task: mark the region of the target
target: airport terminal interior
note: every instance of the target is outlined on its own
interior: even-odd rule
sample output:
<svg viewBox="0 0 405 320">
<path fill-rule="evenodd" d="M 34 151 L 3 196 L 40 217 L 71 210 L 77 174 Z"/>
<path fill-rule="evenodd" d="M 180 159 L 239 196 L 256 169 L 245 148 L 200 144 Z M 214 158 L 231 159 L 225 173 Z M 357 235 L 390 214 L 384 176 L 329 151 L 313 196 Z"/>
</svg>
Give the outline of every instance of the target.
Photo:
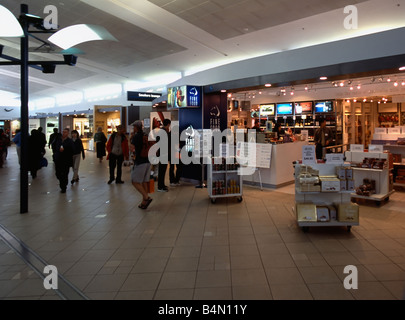
<svg viewBox="0 0 405 320">
<path fill-rule="evenodd" d="M 306 1 L 218 0 L 63 0 L 51 5 L 46 0 L 2 1 L 0 8 L 0 300 L 139 300 L 160 301 L 405 300 L 405 111 L 405 0 Z M 97 143 L 96 132 L 103 132 L 109 141 L 120 129 L 130 142 L 140 123 L 151 141 L 169 120 L 172 137 L 182 133 L 180 140 L 172 139 L 172 158 L 183 162 L 178 182 L 169 175 L 154 164 L 147 178 L 149 201 L 134 186 L 134 161 L 141 157 L 127 142 L 129 159 L 122 164 L 122 182 L 110 178 L 110 162 L 105 158 L 121 148 L 116 142 L 100 162 L 98 152 L 106 147 Z M 76 179 L 70 168 L 67 190 L 61 190 L 57 175 L 51 133 L 76 130 L 85 150 Z M 33 176 L 30 140 L 41 127 L 47 141 L 40 168 Z M 187 163 L 189 157 L 204 163 Z M 73 39 L 61 31 L 74 32 Z M 214 132 L 223 133 L 217 141 Z M 79 35 L 91 36 L 79 41 Z"/>
</svg>

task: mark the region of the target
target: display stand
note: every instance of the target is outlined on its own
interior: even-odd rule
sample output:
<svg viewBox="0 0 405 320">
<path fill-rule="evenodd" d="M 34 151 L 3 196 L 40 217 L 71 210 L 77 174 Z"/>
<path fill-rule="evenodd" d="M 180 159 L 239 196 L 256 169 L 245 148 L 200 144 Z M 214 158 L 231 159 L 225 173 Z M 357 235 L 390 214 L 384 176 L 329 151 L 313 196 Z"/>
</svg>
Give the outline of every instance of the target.
<svg viewBox="0 0 405 320">
<path fill-rule="evenodd" d="M 238 174 L 239 165 L 235 161 L 231 161 L 232 164 L 226 164 L 226 157 L 212 157 L 210 163 L 208 166 L 208 190 L 210 199 L 212 203 L 215 203 L 217 198 L 223 198 L 236 197 L 240 203 L 243 199 L 242 195 L 243 193 L 243 183 L 242 176 Z"/>
<path fill-rule="evenodd" d="M 355 152 L 347 151 L 345 154 L 347 161 L 351 162 L 353 171 L 353 176 L 355 183 L 355 189 L 359 187 L 365 179 L 375 180 L 375 193 L 368 196 L 356 194 L 356 192 L 351 193 L 351 197 L 354 201 L 357 199 L 361 199 L 375 201 L 377 205 L 381 205 L 383 201 L 389 201 L 389 197 L 394 193 L 393 186 L 390 182 L 390 176 L 392 169 L 389 165 L 389 153 L 360 152 Z M 362 162 L 366 158 L 373 158 L 384 159 L 387 165 L 382 168 L 368 168 L 358 167 L 354 166 Z"/>
<path fill-rule="evenodd" d="M 351 218 L 343 217 L 343 215 L 339 216 L 339 210 L 340 206 L 350 207 L 355 205 L 351 203 L 351 191 L 346 191 L 346 188 L 338 188 L 334 191 L 323 192 L 324 186 L 314 184 L 314 190 L 319 189 L 319 191 L 305 191 L 303 189 L 300 178 L 304 169 L 309 166 L 296 163 L 294 172 L 295 178 L 295 209 L 298 226 L 302 228 L 304 232 L 308 231 L 309 227 L 330 226 L 345 226 L 350 233 L 350 231 L 352 226 L 359 226 L 358 213 L 357 217 Z M 341 183 L 336 174 L 336 168 L 343 165 L 322 163 L 316 163 L 309 165 L 312 169 L 319 172 L 319 177 L 331 177 Z M 322 219 L 318 216 L 317 210 L 311 218 L 305 216 L 303 217 L 299 211 L 300 205 L 316 206 L 316 210 L 320 208 L 327 208 L 329 211 L 328 216 Z M 349 168 L 348 163 L 343 166 Z M 331 214 L 334 209 L 335 214 Z M 309 221 L 302 221 L 307 219 Z"/>
</svg>

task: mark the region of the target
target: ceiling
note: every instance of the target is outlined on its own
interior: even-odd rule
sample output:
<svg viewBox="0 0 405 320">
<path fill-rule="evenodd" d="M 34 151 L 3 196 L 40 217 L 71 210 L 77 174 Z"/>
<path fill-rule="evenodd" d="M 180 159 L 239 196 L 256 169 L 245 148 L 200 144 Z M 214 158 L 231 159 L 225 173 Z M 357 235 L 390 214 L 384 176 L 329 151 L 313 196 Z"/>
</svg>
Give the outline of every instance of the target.
<svg viewBox="0 0 405 320">
<path fill-rule="evenodd" d="M 76 46 L 85 53 L 80 55 L 76 67 L 58 66 L 54 74 L 44 74 L 37 70 L 30 69 L 30 101 L 73 92 L 83 92 L 87 89 L 114 83 L 122 85 L 124 89 L 145 91 L 150 90 L 165 91 L 165 86 L 185 76 L 208 69 L 251 58 L 379 32 L 405 27 L 405 0 L 289 0 L 133 0 L 60 0 L 54 3 L 58 13 L 59 28 L 82 23 L 102 25 L 119 41 L 94 41 Z M 19 68 L 15 66 L 0 66 L 0 100 L 6 91 L 19 98 Z M 21 3 L 28 4 L 29 13 L 45 17 L 44 9 L 49 0 L 2 0 L 1 4 L 19 17 Z M 358 29 L 350 30 L 344 29 L 345 14 L 342 9 L 348 5 L 355 5 L 358 10 Z M 19 39 L 0 38 L 0 44 L 4 45 L 4 54 L 19 58 Z M 51 60 L 60 59 L 60 55 L 53 53 L 31 53 L 30 60 Z M 41 44 L 32 38 L 29 47 L 36 48 Z"/>
</svg>

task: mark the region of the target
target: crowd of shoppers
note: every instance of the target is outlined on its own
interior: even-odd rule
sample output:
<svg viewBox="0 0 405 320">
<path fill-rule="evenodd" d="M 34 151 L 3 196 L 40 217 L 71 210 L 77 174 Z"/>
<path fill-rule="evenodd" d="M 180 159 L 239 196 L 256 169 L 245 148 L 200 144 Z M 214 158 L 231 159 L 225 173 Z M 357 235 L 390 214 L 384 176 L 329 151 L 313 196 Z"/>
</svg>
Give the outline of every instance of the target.
<svg viewBox="0 0 405 320">
<path fill-rule="evenodd" d="M 160 141 L 158 137 L 153 143 L 144 130 L 142 121 L 138 120 L 133 124 L 134 130 L 129 140 L 127 137 L 122 126 L 118 126 L 108 139 L 100 126 L 94 136 L 97 157 L 100 163 L 106 155 L 109 166 L 109 183 L 123 184 L 122 173 L 122 168 L 124 161 L 128 162 L 131 152 L 133 164 L 131 171 L 131 182 L 133 186 L 142 196 L 142 200 L 137 207 L 146 210 L 153 200 L 149 195 L 154 189 L 154 179 L 151 175 L 151 165 L 148 153 L 152 144 Z M 31 131 L 27 142 L 28 156 L 27 160 L 29 172 L 34 180 L 37 176 L 38 171 L 42 168 L 47 145 L 52 151 L 52 157 L 54 164 L 56 178 L 59 180 L 60 193 L 66 193 L 69 180 L 69 173 L 71 166 L 74 172 L 71 181 L 72 186 L 79 181 L 79 171 L 81 160 L 85 160 L 85 150 L 79 132 L 75 130 L 71 131 L 67 128 L 63 129 L 61 134 L 56 127 L 47 142 L 41 127 Z M 169 177 L 171 186 L 179 185 L 181 173 L 181 163 L 175 153 L 172 159 L 171 140 L 170 134 L 171 120 L 165 119 L 160 130 L 167 135 L 167 146 L 161 154 L 155 154 L 160 160 L 157 166 L 158 170 L 158 190 L 168 192 L 169 188 L 165 185 L 165 178 L 168 165 L 170 163 Z M 10 143 L 8 136 L 0 129 L 0 164 L 3 165 L 6 155 L 6 150 Z M 21 131 L 16 129 L 16 134 L 12 140 L 15 144 L 19 162 L 21 166 Z"/>
</svg>

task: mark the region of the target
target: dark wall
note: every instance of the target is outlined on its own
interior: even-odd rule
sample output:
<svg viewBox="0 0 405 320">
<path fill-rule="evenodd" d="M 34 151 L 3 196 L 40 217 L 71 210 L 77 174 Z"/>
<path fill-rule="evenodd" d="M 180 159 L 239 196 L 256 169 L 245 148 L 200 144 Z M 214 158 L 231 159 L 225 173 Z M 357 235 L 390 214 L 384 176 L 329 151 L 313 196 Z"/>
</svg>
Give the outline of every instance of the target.
<svg viewBox="0 0 405 320">
<path fill-rule="evenodd" d="M 219 129 L 223 131 L 227 129 L 227 93 L 215 93 L 213 94 L 205 94 L 203 103 L 204 109 L 204 129 Z"/>
</svg>

